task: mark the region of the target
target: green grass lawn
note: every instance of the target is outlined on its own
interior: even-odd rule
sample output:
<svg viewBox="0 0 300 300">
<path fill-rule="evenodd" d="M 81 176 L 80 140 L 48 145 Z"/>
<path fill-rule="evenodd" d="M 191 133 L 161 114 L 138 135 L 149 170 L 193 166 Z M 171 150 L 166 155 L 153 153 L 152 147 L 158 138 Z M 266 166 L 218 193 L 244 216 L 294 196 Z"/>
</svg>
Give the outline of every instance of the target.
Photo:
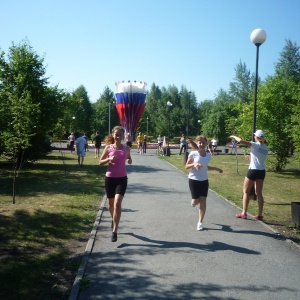
<svg viewBox="0 0 300 300">
<path fill-rule="evenodd" d="M 300 202 L 300 161 L 293 158 L 287 166 L 284 172 L 278 173 L 267 170 L 266 178 L 264 184 L 263 193 L 265 201 L 264 212 L 264 222 L 295 242 L 300 244 L 300 232 L 299 228 L 295 228 L 295 224 L 292 223 L 291 214 L 291 202 Z M 210 165 L 223 169 L 223 174 L 213 171 L 209 171 L 209 178 L 210 188 L 218 194 L 240 207 L 242 207 L 242 191 L 244 178 L 248 168 L 249 164 L 244 155 L 222 155 L 213 155 Z M 169 162 L 184 172 L 188 174 L 189 170 L 184 170 L 183 156 L 174 154 L 170 156 L 159 156 Z M 257 201 L 250 200 L 249 214 L 257 214 Z M 271 167 L 272 156 L 268 156 L 266 164 Z"/>
<path fill-rule="evenodd" d="M 68 299 L 69 294 L 82 258 L 83 253 L 104 193 L 104 173 L 107 167 L 99 167 L 93 152 L 87 152 L 84 166 L 80 168 L 77 162 L 77 155 L 73 154 L 52 153 L 46 159 L 25 166 L 17 179 L 17 191 L 16 204 L 12 204 L 12 178 L 6 163 L 0 160 L 0 176 L 1 180 L 0 189 L 0 279 L 1 285 L 0 294 L 0 299 Z"/>
</svg>

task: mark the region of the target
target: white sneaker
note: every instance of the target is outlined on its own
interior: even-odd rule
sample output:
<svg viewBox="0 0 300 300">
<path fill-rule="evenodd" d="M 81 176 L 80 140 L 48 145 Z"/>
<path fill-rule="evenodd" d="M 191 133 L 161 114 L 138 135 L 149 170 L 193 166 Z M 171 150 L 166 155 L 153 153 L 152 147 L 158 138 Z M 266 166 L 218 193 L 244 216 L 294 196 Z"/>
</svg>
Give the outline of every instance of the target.
<svg viewBox="0 0 300 300">
<path fill-rule="evenodd" d="M 203 226 L 201 222 L 198 222 L 197 227 L 198 232 L 199 231 L 203 230 Z"/>
</svg>

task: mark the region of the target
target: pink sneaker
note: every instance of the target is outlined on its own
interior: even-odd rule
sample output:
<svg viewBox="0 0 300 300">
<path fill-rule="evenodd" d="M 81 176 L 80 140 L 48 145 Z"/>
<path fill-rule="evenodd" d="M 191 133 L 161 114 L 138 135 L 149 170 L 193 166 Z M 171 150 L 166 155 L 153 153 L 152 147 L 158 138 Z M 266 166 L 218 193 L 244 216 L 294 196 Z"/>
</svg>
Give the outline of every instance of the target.
<svg viewBox="0 0 300 300">
<path fill-rule="evenodd" d="M 247 214 L 240 213 L 235 215 L 237 219 L 238 218 L 247 219 Z"/>
</svg>

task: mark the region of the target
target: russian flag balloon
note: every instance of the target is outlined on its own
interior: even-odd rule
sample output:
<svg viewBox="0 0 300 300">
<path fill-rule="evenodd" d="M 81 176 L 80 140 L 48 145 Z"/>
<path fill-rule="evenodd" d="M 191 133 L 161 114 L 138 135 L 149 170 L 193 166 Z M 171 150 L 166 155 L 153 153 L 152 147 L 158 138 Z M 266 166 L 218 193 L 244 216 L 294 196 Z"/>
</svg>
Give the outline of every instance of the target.
<svg viewBox="0 0 300 300">
<path fill-rule="evenodd" d="M 136 133 L 140 120 L 143 113 L 146 105 L 145 101 L 146 97 L 145 91 L 146 83 L 141 81 L 126 82 L 122 81 L 115 82 L 117 87 L 116 100 L 116 107 L 120 121 L 121 125 L 125 128 L 126 132 L 130 134 L 135 140 Z"/>
</svg>

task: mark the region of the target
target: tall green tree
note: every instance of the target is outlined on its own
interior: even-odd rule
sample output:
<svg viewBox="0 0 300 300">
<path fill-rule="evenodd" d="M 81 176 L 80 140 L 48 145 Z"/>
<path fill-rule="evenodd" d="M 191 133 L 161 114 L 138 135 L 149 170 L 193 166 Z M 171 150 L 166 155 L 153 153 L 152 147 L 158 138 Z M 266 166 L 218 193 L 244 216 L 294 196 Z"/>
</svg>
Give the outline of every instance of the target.
<svg viewBox="0 0 300 300">
<path fill-rule="evenodd" d="M 162 134 L 161 130 L 157 128 L 160 121 L 159 113 L 159 109 L 162 96 L 162 91 L 154 82 L 151 86 L 150 91 L 147 92 L 146 103 L 145 112 L 144 112 L 146 116 L 148 116 L 149 135 L 153 135 L 157 136 L 158 134 Z"/>
<path fill-rule="evenodd" d="M 200 103 L 199 108 L 199 112 L 201 123 L 201 129 L 203 134 L 209 138 L 216 137 L 222 143 L 226 143 L 228 135 L 228 129 L 226 132 L 226 124 L 228 123 L 228 119 L 232 118 L 236 119 L 236 111 L 233 109 L 238 102 L 233 99 L 224 89 L 220 89 L 215 99 L 214 100 L 210 100 Z"/>
<path fill-rule="evenodd" d="M 290 40 L 286 40 L 286 43 L 281 53 L 278 61 L 275 65 L 275 74 L 278 76 L 285 78 L 286 80 L 290 79 L 297 83 L 300 83 L 300 57 L 299 46 L 295 43 L 294 43 Z"/>
<path fill-rule="evenodd" d="M 97 102 L 92 104 L 93 112 L 93 118 L 92 122 L 93 134 L 98 130 L 102 137 L 106 136 L 109 132 L 109 127 L 112 129 L 115 126 L 120 124 L 118 116 L 115 105 L 115 97 L 113 92 L 107 87 L 105 87 Z M 109 126 L 109 120 L 111 125 Z M 110 121 L 109 119 L 110 115 Z"/>
<path fill-rule="evenodd" d="M 261 115 L 261 123 L 269 132 L 269 143 L 271 150 L 275 153 L 276 161 L 275 168 L 277 171 L 281 171 L 287 163 L 290 152 L 295 146 L 298 147 L 297 139 L 299 136 L 295 129 L 300 122 L 298 113 L 299 97 L 300 71 L 300 57 L 299 46 L 286 39 L 286 43 L 281 53 L 278 61 L 275 65 L 275 75 L 268 78 L 261 92 L 259 100 L 259 105 L 261 105 L 262 109 L 258 110 Z"/>
<path fill-rule="evenodd" d="M 58 119 L 62 114 L 63 97 L 61 91 L 56 87 L 48 87 L 48 80 L 45 76 L 46 69 L 43 65 L 44 59 L 39 57 L 34 51 L 30 45 L 26 41 L 18 45 L 13 44 L 9 49 L 7 57 L 3 51 L 0 57 L 0 110 L 3 117 L 1 121 L 2 130 L 0 134 L 1 143 L 7 149 L 11 144 L 6 135 L 13 136 L 17 134 L 11 124 L 15 124 L 25 116 L 19 115 L 23 112 L 16 114 L 11 111 L 19 111 L 19 107 L 25 111 L 25 106 L 31 107 L 30 118 L 31 127 L 23 126 L 24 135 L 28 133 L 28 147 L 24 156 L 27 159 L 36 159 L 47 153 L 50 149 L 50 144 L 44 142 L 47 140 L 48 132 L 53 129 Z M 23 127 L 21 122 L 19 128 Z"/>
<path fill-rule="evenodd" d="M 178 137 L 183 134 L 195 135 L 199 133 L 199 126 L 198 122 L 199 118 L 198 113 L 197 100 L 193 92 L 189 91 L 186 87 L 182 85 L 179 92 L 177 87 L 173 85 L 160 88 L 154 84 L 153 84 L 147 95 L 147 101 L 144 120 L 145 121 L 148 115 L 149 127 L 149 134 L 156 135 L 168 136 L 170 125 L 170 138 Z M 172 103 L 172 107 L 167 105 L 168 101 Z"/>
<path fill-rule="evenodd" d="M 235 68 L 235 77 L 231 83 L 230 81 L 229 88 L 229 94 L 234 100 L 244 102 L 248 103 L 252 100 L 253 90 L 254 83 L 250 71 L 247 67 L 245 63 L 243 63 L 240 61 Z"/>
<path fill-rule="evenodd" d="M 286 165 L 290 152 L 291 147 L 293 146 L 292 133 L 292 128 L 293 124 L 292 121 L 293 109 L 296 105 L 298 96 L 295 92 L 298 85 L 292 80 L 287 80 L 280 76 L 276 76 L 272 77 L 270 76 L 259 90 L 258 103 L 257 128 L 263 128 L 266 132 L 269 148 L 274 154 L 276 159 L 275 168 L 276 171 L 281 171 Z"/>
<path fill-rule="evenodd" d="M 8 52 L 7 57 L 3 51 L 0 57 L 0 103 L 1 121 L 0 143 L 5 151 L 5 157 L 12 161 L 14 170 L 13 191 L 13 202 L 15 202 L 15 186 L 17 174 L 26 160 L 35 160 L 45 155 L 50 149 L 50 142 L 47 137 L 47 133 L 53 129 L 61 113 L 61 105 L 62 99 L 61 94 L 57 87 L 48 88 L 48 81 L 45 75 L 46 70 L 43 64 L 43 58 L 41 58 L 35 53 L 30 45 L 26 41 L 17 45 L 13 43 Z"/>
<path fill-rule="evenodd" d="M 291 131 L 293 142 L 293 146 L 296 151 L 300 151 L 300 86 L 298 83 L 295 87 L 294 93 L 296 101 L 296 102 L 292 109 L 293 114 L 292 115 L 291 119 L 292 123 L 292 127 Z"/>
<path fill-rule="evenodd" d="M 84 132 L 88 134 L 88 135 L 91 134 L 91 128 L 93 111 L 86 88 L 82 85 L 81 85 L 72 92 L 70 100 L 69 98 L 70 103 L 68 103 L 69 107 L 69 112 L 71 113 L 74 130 L 77 134 L 77 135 Z M 73 120 L 73 116 L 75 117 Z"/>
</svg>

